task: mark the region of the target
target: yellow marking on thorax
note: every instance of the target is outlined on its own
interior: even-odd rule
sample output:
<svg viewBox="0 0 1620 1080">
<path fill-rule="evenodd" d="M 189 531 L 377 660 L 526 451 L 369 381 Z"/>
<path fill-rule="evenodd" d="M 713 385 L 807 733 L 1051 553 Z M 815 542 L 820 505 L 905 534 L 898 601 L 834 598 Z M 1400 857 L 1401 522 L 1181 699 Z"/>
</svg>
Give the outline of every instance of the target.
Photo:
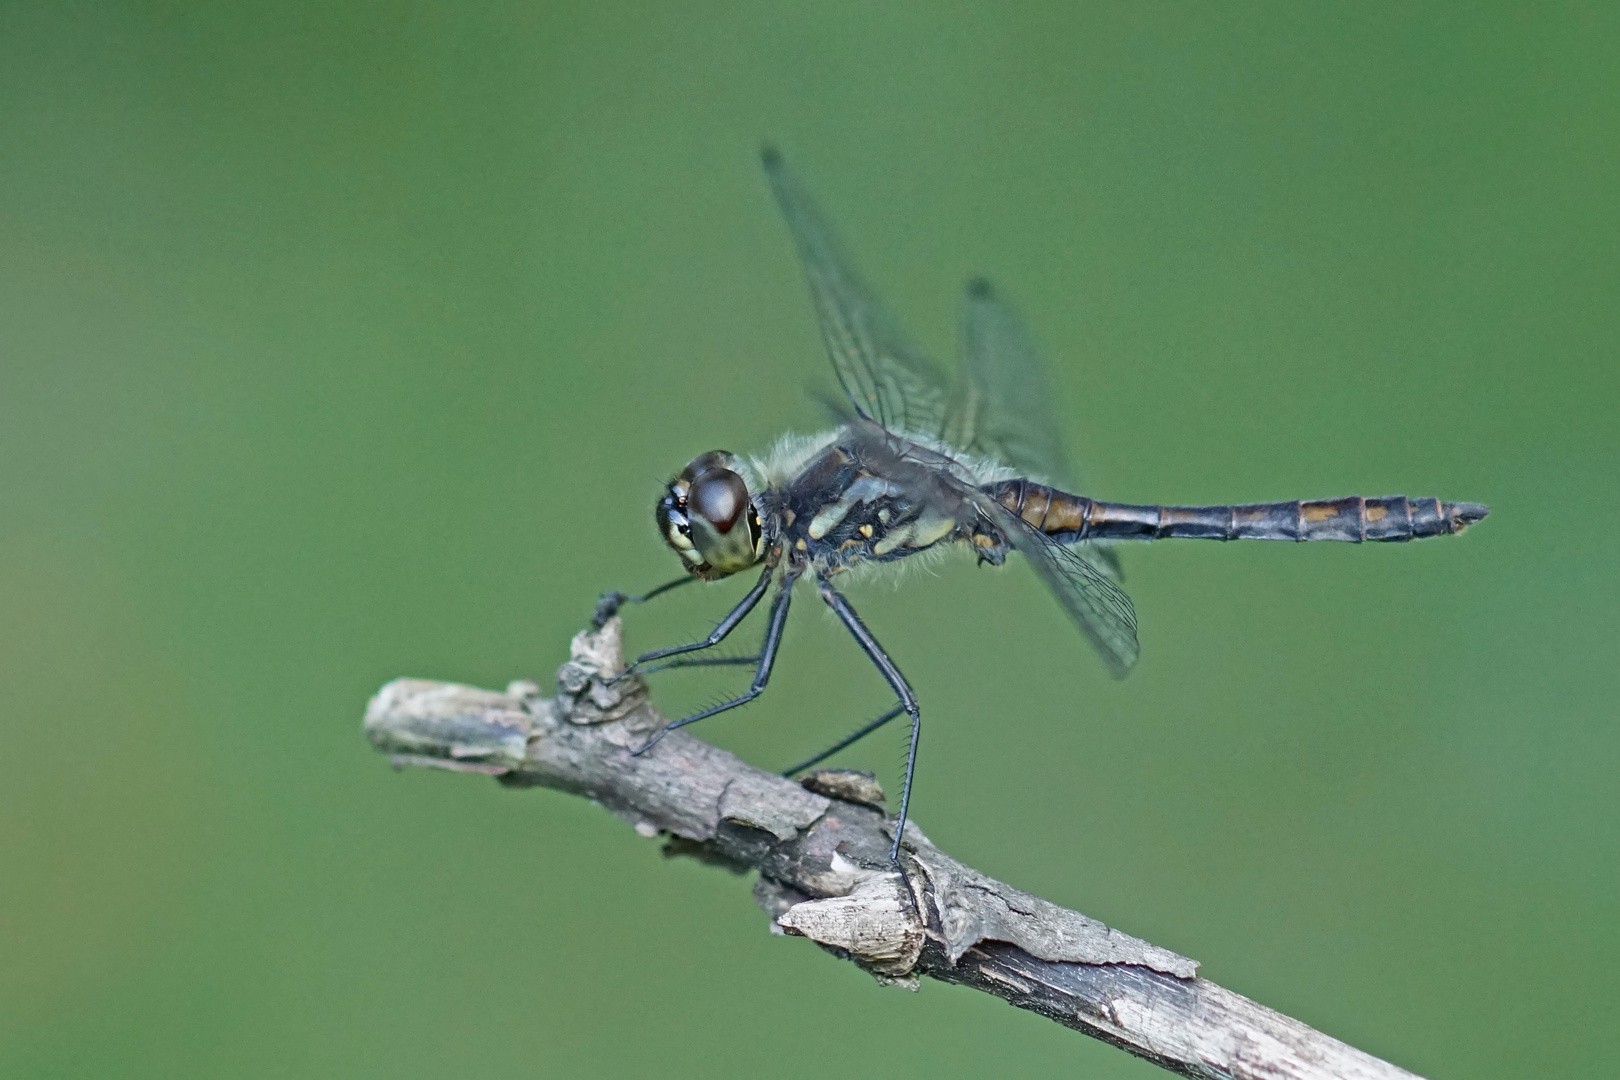
<svg viewBox="0 0 1620 1080">
<path fill-rule="evenodd" d="M 874 475 L 864 475 L 849 485 L 839 500 L 824 507 L 813 518 L 807 531 L 811 539 L 822 539 L 837 526 L 857 504 L 873 501 L 897 491 L 892 483 Z"/>
<path fill-rule="evenodd" d="M 815 515 L 807 529 L 810 538 L 820 540 L 842 520 L 854 502 L 846 498 L 828 505 Z"/>
<path fill-rule="evenodd" d="M 873 549 L 875 555 L 883 556 L 903 545 L 918 549 L 927 548 L 949 534 L 956 526 L 956 522 L 950 518 L 930 515 L 897 527 L 877 542 Z"/>
<path fill-rule="evenodd" d="M 885 535 L 873 548 L 874 554 L 880 556 L 887 555 L 902 544 L 910 540 L 913 528 L 913 523 L 908 523 L 896 527 Z"/>
<path fill-rule="evenodd" d="M 912 528 L 911 546 L 921 548 L 929 546 L 946 536 L 955 528 L 956 522 L 950 518 L 931 516 L 919 519 Z"/>
</svg>

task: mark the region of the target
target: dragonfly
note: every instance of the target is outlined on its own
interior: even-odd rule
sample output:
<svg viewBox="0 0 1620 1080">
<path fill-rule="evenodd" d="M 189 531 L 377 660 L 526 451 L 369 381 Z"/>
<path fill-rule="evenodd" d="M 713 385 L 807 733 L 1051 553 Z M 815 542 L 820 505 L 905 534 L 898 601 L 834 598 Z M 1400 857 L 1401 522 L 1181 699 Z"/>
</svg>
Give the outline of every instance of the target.
<svg viewBox="0 0 1620 1080">
<path fill-rule="evenodd" d="M 824 343 L 845 400 L 833 405 L 839 426 L 823 435 L 784 438 L 765 454 L 747 458 L 722 450 L 701 453 L 664 487 L 654 509 L 658 532 L 683 563 L 684 575 L 644 594 L 604 593 L 592 618 L 599 628 L 626 603 L 642 603 L 690 581 L 713 582 L 756 569 L 753 586 L 704 639 L 643 653 L 616 678 L 691 665 L 752 665 L 755 677 L 743 693 L 662 726 L 632 754 L 648 753 L 667 733 L 749 703 L 766 691 L 798 581 L 808 579 L 894 693 L 895 706 L 783 775 L 795 775 L 843 750 L 902 714 L 910 719 L 910 735 L 889 861 L 904 874 L 900 854 L 913 786 L 921 729 L 919 699 L 900 669 L 838 587 L 841 579 L 944 551 L 966 550 L 982 564 L 1002 565 L 1013 552 L 1025 559 L 1116 678 L 1128 674 L 1140 654 L 1135 611 L 1120 583 L 1117 543 L 1162 539 L 1400 542 L 1459 533 L 1488 514 L 1486 505 L 1426 497 L 1362 496 L 1239 505 L 1167 506 L 1108 502 L 1073 493 L 1051 382 L 1020 316 L 986 280 L 967 284 L 962 319 L 962 364 L 953 379 L 911 341 L 861 278 L 828 222 L 778 152 L 766 147 L 762 165 L 802 263 Z M 699 656 L 727 640 L 775 587 L 759 651 L 746 656 Z"/>
</svg>

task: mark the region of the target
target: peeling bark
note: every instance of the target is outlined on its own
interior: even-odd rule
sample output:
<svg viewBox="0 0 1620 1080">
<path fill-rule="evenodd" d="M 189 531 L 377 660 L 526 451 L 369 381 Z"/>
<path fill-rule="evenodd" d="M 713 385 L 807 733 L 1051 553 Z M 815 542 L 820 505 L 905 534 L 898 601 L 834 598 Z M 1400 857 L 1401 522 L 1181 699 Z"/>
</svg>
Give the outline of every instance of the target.
<svg viewBox="0 0 1620 1080">
<path fill-rule="evenodd" d="M 504 692 L 405 678 L 385 685 L 367 707 L 365 734 L 398 765 L 423 765 L 493 775 L 509 787 L 545 786 L 588 796 L 648 835 L 666 834 L 671 849 L 738 870 L 758 870 L 754 897 L 771 918 L 771 930 L 808 937 L 887 982 L 916 988 L 920 975 L 983 990 L 1186 1076 L 1254 1080 L 1394 1080 L 1412 1075 L 1197 976 L 1196 962 L 989 878 L 942 853 L 910 822 L 903 850 L 911 889 L 887 860 L 892 824 L 882 809 L 882 791 L 869 776 L 830 769 L 796 782 L 762 771 L 679 730 L 639 758 L 628 753 L 665 721 L 652 709 L 639 676 L 606 682 L 623 669 L 618 618 L 576 637 L 551 699 L 533 682 L 515 682 Z"/>
</svg>

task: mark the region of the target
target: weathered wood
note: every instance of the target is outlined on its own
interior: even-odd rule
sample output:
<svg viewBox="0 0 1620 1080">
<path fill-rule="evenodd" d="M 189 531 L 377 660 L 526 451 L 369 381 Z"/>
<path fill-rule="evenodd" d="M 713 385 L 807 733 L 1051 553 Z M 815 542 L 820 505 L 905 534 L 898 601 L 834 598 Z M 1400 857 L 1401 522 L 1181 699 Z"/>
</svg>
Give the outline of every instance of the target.
<svg viewBox="0 0 1620 1080">
<path fill-rule="evenodd" d="M 1392 1080 L 1414 1076 L 1197 976 L 1195 962 L 987 877 L 941 853 L 912 822 L 905 831 L 909 889 L 888 861 L 891 821 L 881 810 L 881 792 L 870 778 L 832 770 L 797 783 L 754 767 L 679 730 L 639 758 L 628 753 L 665 721 L 651 707 L 639 676 L 604 683 L 623 669 L 617 618 L 600 630 L 577 635 L 554 697 L 545 697 L 534 683 L 517 682 L 502 693 L 439 682 L 399 679 L 383 687 L 367 707 L 365 732 L 398 765 L 425 765 L 493 775 L 508 786 L 547 786 L 591 797 L 649 836 L 665 833 L 674 849 L 759 874 L 754 896 L 781 932 L 806 936 L 885 981 L 914 987 L 923 975 L 990 993 L 1186 1076 L 1262 1080 Z"/>
</svg>

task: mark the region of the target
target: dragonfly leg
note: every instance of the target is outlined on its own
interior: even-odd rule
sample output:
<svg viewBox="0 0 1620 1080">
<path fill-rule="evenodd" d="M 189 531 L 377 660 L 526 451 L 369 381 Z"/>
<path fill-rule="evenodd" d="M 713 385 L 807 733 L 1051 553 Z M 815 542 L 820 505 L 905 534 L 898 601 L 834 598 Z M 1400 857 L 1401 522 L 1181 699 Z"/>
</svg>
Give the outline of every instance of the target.
<svg viewBox="0 0 1620 1080">
<path fill-rule="evenodd" d="M 631 752 L 633 756 L 639 756 L 654 746 L 669 732 L 747 703 L 760 695 L 768 684 L 788 614 L 795 577 L 790 575 L 785 577 L 772 604 L 766 633 L 761 646 L 754 680 L 746 693 L 665 725 L 644 744 Z"/>
<path fill-rule="evenodd" d="M 640 674 L 645 675 L 669 669 L 692 667 L 719 666 L 736 666 L 757 664 L 758 655 L 745 655 L 747 656 L 702 657 L 678 659 L 637 669 Z"/>
<path fill-rule="evenodd" d="M 899 870 L 909 886 L 909 879 L 898 857 L 907 818 L 920 734 L 920 711 L 915 694 L 897 667 L 884 651 L 848 602 L 825 577 L 819 577 L 818 582 L 821 597 L 831 607 L 854 637 L 862 650 L 884 676 L 900 699 L 900 707 L 911 719 L 911 730 L 899 812 L 890 853 L 890 861 Z"/>
<path fill-rule="evenodd" d="M 896 704 L 893 708 L 816 755 L 782 772 L 783 777 L 791 777 L 825 760 L 879 728 L 905 711 L 904 704 Z"/>
<path fill-rule="evenodd" d="M 640 670 L 642 665 L 668 657 L 703 650 L 719 644 L 743 621 L 758 603 L 768 589 L 774 568 L 767 567 L 756 583 L 737 605 L 728 613 L 708 636 L 703 641 L 648 652 L 641 655 L 607 683 L 613 684 Z M 674 588 L 674 582 L 665 588 Z"/>
<path fill-rule="evenodd" d="M 657 596 L 698 579 L 688 574 L 657 587 L 642 595 L 630 595 L 615 590 L 603 594 L 599 597 L 591 619 L 592 630 L 599 630 L 626 604 L 637 604 L 646 602 Z"/>
</svg>

